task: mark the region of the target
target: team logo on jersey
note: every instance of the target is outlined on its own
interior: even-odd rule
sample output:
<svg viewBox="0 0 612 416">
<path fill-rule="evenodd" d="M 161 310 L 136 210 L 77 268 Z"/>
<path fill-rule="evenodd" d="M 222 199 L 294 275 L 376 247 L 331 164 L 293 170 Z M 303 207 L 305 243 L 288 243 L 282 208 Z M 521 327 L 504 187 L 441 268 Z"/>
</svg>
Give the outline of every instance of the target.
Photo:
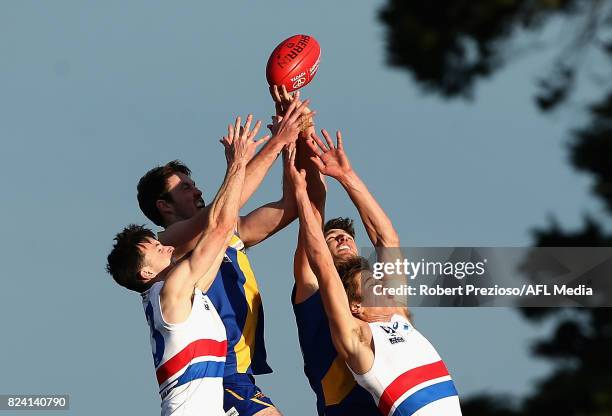
<svg viewBox="0 0 612 416">
<path fill-rule="evenodd" d="M 388 340 L 390 344 L 396 344 L 401 342 L 405 342 L 405 339 L 397 332 L 398 328 L 398 323 L 396 322 L 391 326 L 381 325 L 380 328 L 385 332 L 387 336 L 387 340 Z"/>
<path fill-rule="evenodd" d="M 206 298 L 203 298 L 203 302 L 205 310 L 209 311 L 210 309 L 210 307 Z M 205 296 L 204 294 L 203 297 Z"/>
<path fill-rule="evenodd" d="M 408 332 L 412 328 L 409 324 L 405 323 L 401 323 L 403 331 Z M 393 328 L 394 330 L 398 330 L 400 326 L 400 322 L 395 321 L 393 324 Z"/>
</svg>

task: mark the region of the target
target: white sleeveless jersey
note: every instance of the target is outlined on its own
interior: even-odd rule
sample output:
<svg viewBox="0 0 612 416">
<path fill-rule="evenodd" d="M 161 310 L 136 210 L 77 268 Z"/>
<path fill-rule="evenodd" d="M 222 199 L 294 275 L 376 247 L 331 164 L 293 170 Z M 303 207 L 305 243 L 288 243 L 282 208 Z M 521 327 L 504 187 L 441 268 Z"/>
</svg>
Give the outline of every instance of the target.
<svg viewBox="0 0 612 416">
<path fill-rule="evenodd" d="M 374 361 L 370 370 L 362 375 L 354 374 L 355 380 L 371 394 L 383 416 L 452 416 L 461 415 L 457 391 L 445 365 L 432 345 L 404 318 L 395 314 L 389 322 L 370 323 L 374 347 Z"/>
<path fill-rule="evenodd" d="M 196 415 L 224 415 L 223 406 L 223 387 L 222 383 L 227 349 L 226 332 L 218 313 L 206 295 L 196 288 L 194 294 L 191 313 L 185 322 L 177 324 L 166 323 L 161 312 L 159 295 L 164 282 L 157 282 L 148 290 L 142 294 L 145 312 L 151 335 L 151 343 L 159 390 L 162 399 L 161 408 L 161 415 L 187 416 Z"/>
</svg>

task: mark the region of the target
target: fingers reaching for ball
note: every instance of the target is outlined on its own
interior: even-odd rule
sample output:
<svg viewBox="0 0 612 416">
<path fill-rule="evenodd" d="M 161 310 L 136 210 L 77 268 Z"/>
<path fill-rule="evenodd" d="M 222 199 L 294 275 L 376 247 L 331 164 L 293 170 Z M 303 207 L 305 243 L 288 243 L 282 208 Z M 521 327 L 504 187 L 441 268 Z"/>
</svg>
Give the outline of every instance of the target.
<svg viewBox="0 0 612 416">
<path fill-rule="evenodd" d="M 265 136 L 255 142 L 255 138 L 258 133 L 261 126 L 261 121 L 257 121 L 251 131 L 253 115 L 249 114 L 243 127 L 240 116 L 237 117 L 234 125 L 228 124 L 228 131 L 227 135 L 222 137 L 221 142 L 225 149 L 225 153 L 228 165 L 234 162 L 248 163 L 254 157 L 257 147 L 269 140 L 269 136 Z"/>
<path fill-rule="evenodd" d="M 307 140 L 307 144 L 313 154 L 310 158 L 322 174 L 332 177 L 339 180 L 352 172 L 352 168 L 349 160 L 344 151 L 341 131 L 337 131 L 336 135 L 338 144 L 334 144 L 328 132 L 324 128 L 320 131 L 325 139 L 326 143 L 314 133 L 310 136 L 311 140 Z"/>
<path fill-rule="evenodd" d="M 275 120 L 279 123 L 277 124 L 268 125 L 272 129 L 276 129 L 275 135 L 275 139 L 284 144 L 294 143 L 297 139 L 300 132 L 302 131 L 306 115 L 309 119 L 316 113 L 309 110 L 308 107 L 310 100 L 305 100 L 304 102 L 300 102 L 298 98 L 297 98 L 292 101 L 282 117 L 282 119 L 278 118 Z"/>
</svg>

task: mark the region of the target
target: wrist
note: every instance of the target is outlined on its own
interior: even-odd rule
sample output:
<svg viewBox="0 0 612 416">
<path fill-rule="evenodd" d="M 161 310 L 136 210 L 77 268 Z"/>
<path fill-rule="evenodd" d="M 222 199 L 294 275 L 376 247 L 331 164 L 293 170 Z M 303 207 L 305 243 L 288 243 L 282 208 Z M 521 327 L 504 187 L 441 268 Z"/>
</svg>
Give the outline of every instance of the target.
<svg viewBox="0 0 612 416">
<path fill-rule="evenodd" d="M 269 150 L 271 154 L 274 154 L 276 158 L 282 151 L 286 144 L 287 144 L 281 135 L 274 135 L 267 144 L 266 146 L 266 150 Z"/>
<path fill-rule="evenodd" d="M 343 174 L 336 178 L 340 184 L 344 187 L 349 187 L 353 185 L 357 182 L 358 182 L 359 178 L 355 171 L 351 169 L 346 170 Z"/>
<path fill-rule="evenodd" d="M 294 192 L 296 200 L 297 201 L 308 199 L 308 195 L 307 188 L 305 187 L 296 187 Z"/>
<path fill-rule="evenodd" d="M 246 167 L 248 163 L 246 159 L 239 158 L 241 159 L 235 159 L 230 162 L 228 166 L 228 171 L 233 172 L 238 172 L 238 171 L 246 169 Z"/>
</svg>

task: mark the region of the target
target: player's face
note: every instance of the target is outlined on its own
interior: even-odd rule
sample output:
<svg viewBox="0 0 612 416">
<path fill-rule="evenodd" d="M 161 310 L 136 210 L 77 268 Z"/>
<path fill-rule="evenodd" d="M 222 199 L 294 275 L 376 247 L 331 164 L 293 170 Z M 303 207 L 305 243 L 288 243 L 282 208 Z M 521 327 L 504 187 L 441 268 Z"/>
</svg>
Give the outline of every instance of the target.
<svg viewBox="0 0 612 416">
<path fill-rule="evenodd" d="M 331 253 L 335 260 L 341 259 L 339 260 L 350 258 L 358 255 L 358 253 L 355 242 L 353 237 L 345 231 L 341 229 L 330 229 L 325 234 L 325 239 Z"/>
<path fill-rule="evenodd" d="M 384 316 L 391 316 L 395 314 L 408 317 L 406 305 L 406 299 L 401 297 L 376 295 L 374 290 L 374 286 L 382 284 L 382 281 L 374 278 L 371 273 L 364 271 L 355 275 L 357 286 L 356 294 L 359 302 L 350 302 L 352 306 L 357 303 L 361 306 L 358 309 L 352 308 L 355 317 L 367 322 L 374 322 L 381 319 Z"/>
<path fill-rule="evenodd" d="M 200 208 L 203 208 L 205 204 L 202 196 L 202 192 L 197 188 L 195 183 L 189 176 L 182 173 L 174 173 L 167 180 L 169 192 L 168 193 L 173 200 L 167 204 L 174 210 L 174 215 L 180 219 L 186 219 L 190 218 L 196 214 Z"/>
<path fill-rule="evenodd" d="M 139 248 L 144 255 L 144 265 L 143 269 L 146 269 L 147 273 L 140 273 L 151 278 L 153 278 L 160 272 L 166 268 L 171 264 L 174 247 L 162 245 L 157 239 L 150 238 L 138 245 Z"/>
</svg>

